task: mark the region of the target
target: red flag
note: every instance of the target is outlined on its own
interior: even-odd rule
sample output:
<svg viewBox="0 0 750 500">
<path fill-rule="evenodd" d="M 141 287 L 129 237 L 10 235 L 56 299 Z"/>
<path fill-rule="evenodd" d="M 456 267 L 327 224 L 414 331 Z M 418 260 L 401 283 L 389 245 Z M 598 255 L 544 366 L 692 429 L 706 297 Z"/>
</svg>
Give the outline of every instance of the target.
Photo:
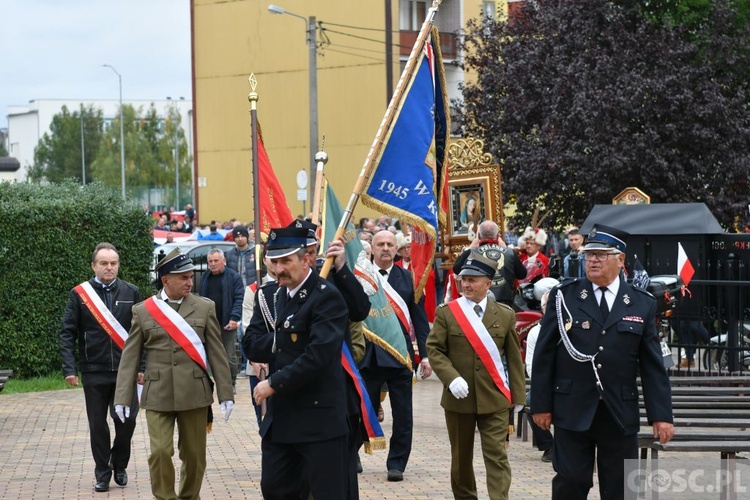
<svg viewBox="0 0 750 500">
<path fill-rule="evenodd" d="M 259 198 L 261 231 L 267 234 L 269 234 L 271 228 L 287 227 L 294 219 L 289 208 L 283 192 L 275 175 L 269 158 L 266 151 L 260 131 L 258 137 Z"/>
<path fill-rule="evenodd" d="M 435 251 L 435 241 L 415 226 L 411 230 L 411 270 L 414 278 L 415 300 L 420 300 L 428 281 Z"/>
<path fill-rule="evenodd" d="M 678 260 L 677 262 L 678 272 L 686 288 L 695 273 L 694 268 L 687 256 L 681 244 L 678 241 Z"/>
</svg>

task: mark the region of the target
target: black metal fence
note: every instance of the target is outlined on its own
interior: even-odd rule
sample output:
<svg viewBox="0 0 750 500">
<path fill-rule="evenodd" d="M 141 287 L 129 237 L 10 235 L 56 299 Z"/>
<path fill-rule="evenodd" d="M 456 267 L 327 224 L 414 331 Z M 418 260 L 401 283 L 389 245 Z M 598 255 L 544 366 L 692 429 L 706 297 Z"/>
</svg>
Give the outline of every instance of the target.
<svg viewBox="0 0 750 500">
<path fill-rule="evenodd" d="M 720 258 L 705 259 L 706 266 L 696 265 L 696 276 L 705 276 L 711 279 L 694 279 L 690 281 L 688 291 L 679 300 L 677 308 L 669 319 L 672 333 L 669 343 L 676 360 L 676 370 L 706 375 L 721 375 L 750 374 L 750 284 L 747 267 L 743 259 L 746 249 L 741 248 Z M 653 275 L 674 273 L 676 263 L 667 261 L 659 262 L 651 262 L 649 274 Z"/>
</svg>

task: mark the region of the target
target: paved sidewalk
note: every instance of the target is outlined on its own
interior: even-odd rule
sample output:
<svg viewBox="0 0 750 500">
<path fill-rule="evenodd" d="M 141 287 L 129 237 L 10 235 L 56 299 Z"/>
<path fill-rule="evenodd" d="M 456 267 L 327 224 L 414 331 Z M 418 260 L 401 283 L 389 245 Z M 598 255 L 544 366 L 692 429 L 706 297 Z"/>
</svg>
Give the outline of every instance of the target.
<svg viewBox="0 0 750 500">
<path fill-rule="evenodd" d="M 124 489 L 112 482 L 109 493 L 93 493 L 93 461 L 90 455 L 83 391 L 79 389 L 26 394 L 0 395 L 0 499 L 151 499 L 148 465 L 148 437 L 144 414 L 140 413 L 134 438 L 128 485 Z M 386 482 L 385 450 L 362 456 L 364 471 L 359 477 L 361 499 L 450 499 L 450 452 L 442 410 L 439 405 L 441 385 L 434 375 L 430 380 L 418 382 L 414 387 L 414 445 L 403 483 Z M 208 465 L 201 495 L 203 499 L 260 499 L 260 441 L 251 404 L 247 379 L 238 379 L 237 405 L 228 424 L 219 418 L 209 436 Z M 546 499 L 550 497 L 550 485 L 553 472 L 551 464 L 540 462 L 541 452 L 512 435 L 509 450 L 513 476 L 510 499 Z M 480 499 L 488 499 L 478 433 L 474 462 Z M 690 454 L 691 459 L 715 460 L 717 454 Z M 390 436 L 390 410 L 386 401 L 385 436 Z M 678 498 L 708 498 L 713 496 L 683 494 Z M 596 482 L 589 498 L 599 499 Z M 214 404 L 214 413 L 219 417 L 218 404 Z M 685 455 L 672 455 L 684 460 Z M 662 499 L 675 496 L 662 495 Z"/>
</svg>

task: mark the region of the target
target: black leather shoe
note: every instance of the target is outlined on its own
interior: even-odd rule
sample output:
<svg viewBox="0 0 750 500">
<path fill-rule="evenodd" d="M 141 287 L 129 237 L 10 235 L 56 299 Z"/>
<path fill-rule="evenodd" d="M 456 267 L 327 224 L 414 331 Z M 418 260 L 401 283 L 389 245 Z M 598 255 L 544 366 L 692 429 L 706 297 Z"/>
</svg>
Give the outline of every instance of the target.
<svg viewBox="0 0 750 500">
<path fill-rule="evenodd" d="M 127 473 L 125 469 L 114 469 L 114 480 L 117 485 L 124 486 L 128 484 L 128 478 Z"/>
<path fill-rule="evenodd" d="M 552 462 L 552 449 L 549 449 L 544 451 L 542 456 L 541 459 L 542 462 L 548 463 Z"/>
<path fill-rule="evenodd" d="M 95 484 L 94 490 L 97 492 L 105 492 L 109 491 L 109 482 L 107 481 L 100 481 Z"/>
<path fill-rule="evenodd" d="M 363 471 L 363 467 L 359 455 L 357 455 L 356 460 L 356 467 L 357 473 L 362 473 Z"/>
<path fill-rule="evenodd" d="M 395 469 L 389 469 L 387 475 L 387 480 L 390 481 L 396 482 L 397 481 L 402 481 L 403 479 L 403 472 L 399 470 Z"/>
</svg>

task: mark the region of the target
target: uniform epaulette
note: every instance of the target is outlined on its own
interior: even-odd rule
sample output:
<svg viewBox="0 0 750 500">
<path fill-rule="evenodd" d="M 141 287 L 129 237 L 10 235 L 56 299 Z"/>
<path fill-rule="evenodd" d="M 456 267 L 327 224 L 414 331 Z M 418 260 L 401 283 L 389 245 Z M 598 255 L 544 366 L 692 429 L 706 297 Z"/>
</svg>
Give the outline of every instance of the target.
<svg viewBox="0 0 750 500">
<path fill-rule="evenodd" d="M 193 296 L 194 296 L 201 299 L 205 301 L 212 302 L 208 297 L 201 296 L 196 294 L 193 294 Z"/>
<path fill-rule="evenodd" d="M 449 304 L 446 302 L 444 302 L 440 304 L 439 303 L 438 308 L 441 308 L 446 306 Z"/>
<path fill-rule="evenodd" d="M 552 288 L 559 288 L 570 285 L 570 284 L 579 282 L 582 278 L 564 278 L 559 284 Z"/>
<path fill-rule="evenodd" d="M 655 298 L 653 294 L 651 294 L 648 290 L 638 287 L 632 286 L 633 289 L 637 291 L 645 294 L 653 298 Z"/>
<path fill-rule="evenodd" d="M 514 311 L 512 307 L 504 303 L 500 302 L 495 302 L 499 305 L 503 307 L 508 309 L 510 311 Z"/>
<path fill-rule="evenodd" d="M 319 282 L 319 288 L 322 290 L 326 289 L 328 286 L 328 284 L 326 283 L 321 282 L 320 284 Z"/>
</svg>

